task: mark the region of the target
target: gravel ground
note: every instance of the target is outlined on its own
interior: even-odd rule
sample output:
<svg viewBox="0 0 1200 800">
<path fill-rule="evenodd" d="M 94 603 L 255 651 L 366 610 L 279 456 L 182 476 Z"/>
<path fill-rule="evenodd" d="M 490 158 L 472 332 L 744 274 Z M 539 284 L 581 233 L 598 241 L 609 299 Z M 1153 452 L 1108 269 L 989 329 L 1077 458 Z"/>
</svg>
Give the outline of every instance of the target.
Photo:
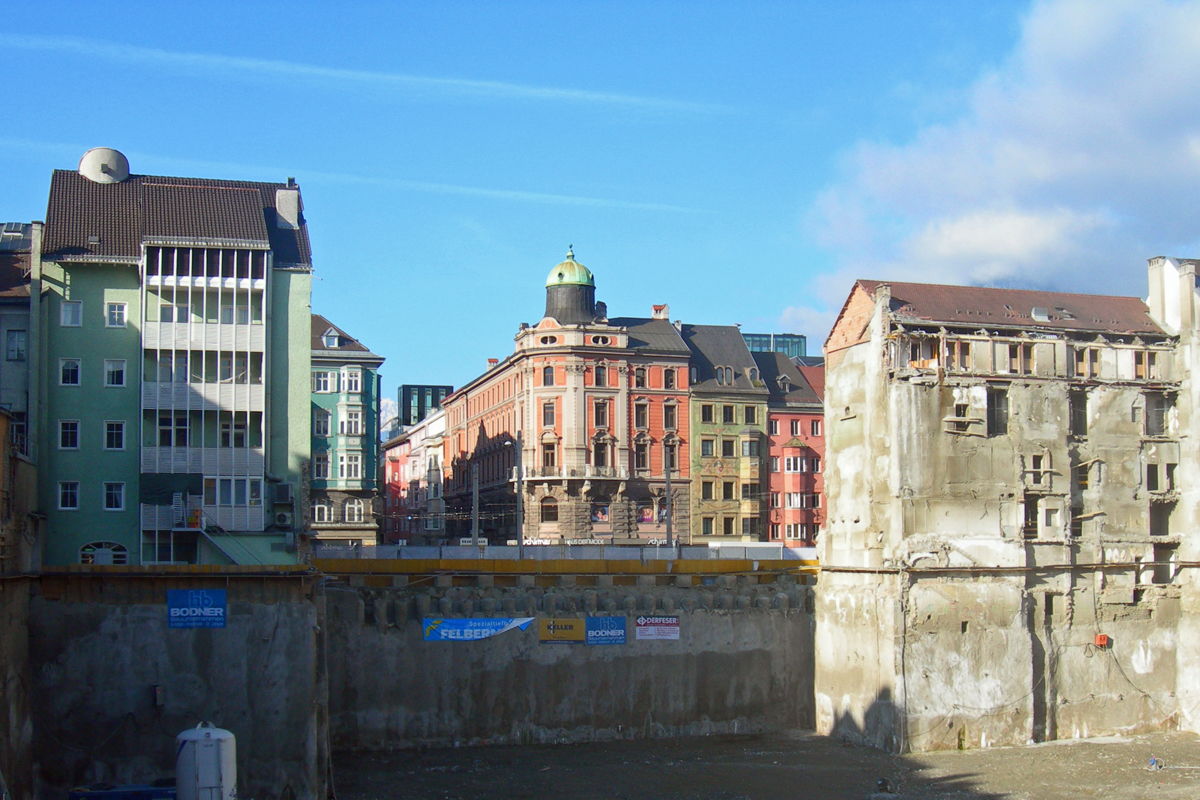
<svg viewBox="0 0 1200 800">
<path fill-rule="evenodd" d="M 1029 747 L 947 752 L 899 757 L 806 734 L 616 742 L 577 745 L 475 748 L 336 754 L 334 773 L 338 800 L 514 800 L 532 798 L 647 800 L 785 800 L 849 798 L 1012 798 L 1018 800 L 1077 800 L 1081 798 L 1192 798 L 1200 796 L 1200 738 L 1190 734 L 1174 733 L 1061 742 Z M 879 779 L 889 781 L 893 794 L 877 793 Z M 1158 771 L 1148 769 L 1152 755 L 1167 765 Z"/>
</svg>

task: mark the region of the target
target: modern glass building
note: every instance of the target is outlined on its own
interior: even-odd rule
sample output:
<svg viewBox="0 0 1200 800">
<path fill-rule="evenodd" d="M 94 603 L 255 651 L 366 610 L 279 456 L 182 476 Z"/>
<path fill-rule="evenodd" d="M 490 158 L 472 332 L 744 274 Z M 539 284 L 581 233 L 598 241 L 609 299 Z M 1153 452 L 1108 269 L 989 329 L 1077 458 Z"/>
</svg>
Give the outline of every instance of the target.
<svg viewBox="0 0 1200 800">
<path fill-rule="evenodd" d="M 804 357 L 806 353 L 806 338 L 803 334 L 787 333 L 773 333 L 763 334 L 743 333 L 742 337 L 745 341 L 747 348 L 752 352 L 776 352 L 784 354 L 788 358 Z"/>
</svg>

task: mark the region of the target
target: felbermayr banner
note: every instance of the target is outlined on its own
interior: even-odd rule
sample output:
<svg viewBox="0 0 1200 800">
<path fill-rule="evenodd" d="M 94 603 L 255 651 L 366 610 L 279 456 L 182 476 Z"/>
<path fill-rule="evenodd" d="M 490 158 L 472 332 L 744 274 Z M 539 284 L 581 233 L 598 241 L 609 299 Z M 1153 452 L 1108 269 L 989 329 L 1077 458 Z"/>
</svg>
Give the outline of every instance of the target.
<svg viewBox="0 0 1200 800">
<path fill-rule="evenodd" d="M 226 589 L 207 589 L 205 590 L 167 590 L 168 628 L 226 628 Z"/>
<path fill-rule="evenodd" d="M 539 641 L 544 642 L 567 643 L 583 643 L 585 639 L 585 620 L 578 618 L 557 618 L 551 619 L 543 618 L 539 620 Z"/>
<path fill-rule="evenodd" d="M 600 616 L 586 618 L 586 645 L 622 645 L 626 644 L 627 629 L 626 616 Z"/>
<path fill-rule="evenodd" d="M 467 618 L 461 619 L 423 618 L 424 641 L 470 641 L 488 638 L 515 629 L 525 630 L 532 622 L 534 618 Z"/>
</svg>

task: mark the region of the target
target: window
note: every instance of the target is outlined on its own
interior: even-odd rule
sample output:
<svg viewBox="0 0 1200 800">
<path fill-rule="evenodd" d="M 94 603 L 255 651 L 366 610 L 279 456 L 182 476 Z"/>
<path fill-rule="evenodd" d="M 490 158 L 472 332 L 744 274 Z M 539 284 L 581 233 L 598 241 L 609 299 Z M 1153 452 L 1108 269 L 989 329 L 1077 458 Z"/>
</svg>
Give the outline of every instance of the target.
<svg viewBox="0 0 1200 800">
<path fill-rule="evenodd" d="M 188 308 L 184 305 L 175 305 L 167 303 L 162 303 L 159 307 L 159 321 L 166 323 L 176 322 L 185 323 L 188 321 Z"/>
<path fill-rule="evenodd" d="M 639 403 L 634 405 L 634 427 L 640 429 L 646 429 L 648 426 L 648 405 L 645 403 Z"/>
<path fill-rule="evenodd" d="M 340 347 L 340 336 L 336 331 L 330 330 L 322 337 L 323 346 L 327 349 L 336 349 Z"/>
<path fill-rule="evenodd" d="M 663 449 L 664 451 L 664 460 L 667 470 L 674 471 L 678 469 L 676 458 L 676 446 L 673 444 L 665 444 Z"/>
<path fill-rule="evenodd" d="M 635 388 L 646 388 L 646 370 L 642 367 L 637 367 L 634 372 L 634 384 Z"/>
<path fill-rule="evenodd" d="M 345 479 L 361 479 L 361 463 L 362 459 L 361 454 L 353 453 L 339 455 L 339 477 Z"/>
<path fill-rule="evenodd" d="M 606 468 L 608 465 L 608 445 L 604 443 L 596 443 L 593 448 L 593 465 L 598 468 Z"/>
<path fill-rule="evenodd" d="M 594 423 L 596 428 L 607 428 L 609 423 L 608 403 L 603 401 L 596 401 L 594 405 Z"/>
<path fill-rule="evenodd" d="M 813 437 L 817 437 L 821 436 L 822 430 L 822 420 L 811 420 L 811 434 Z"/>
<path fill-rule="evenodd" d="M 735 423 L 735 410 L 734 406 L 723 406 L 722 411 L 723 424 L 731 424 Z"/>
<path fill-rule="evenodd" d="M 125 423 L 122 421 L 107 421 L 105 424 L 105 449 L 110 450 L 124 450 L 124 441 Z"/>
<path fill-rule="evenodd" d="M 677 427 L 677 410 L 676 406 L 668 403 L 663 406 L 663 425 L 665 430 L 675 430 Z"/>
<path fill-rule="evenodd" d="M 710 423 L 714 422 L 713 405 L 701 405 L 701 423 Z"/>
<path fill-rule="evenodd" d="M 605 387 L 608 385 L 607 376 L 607 369 L 603 366 L 596 366 L 594 373 L 594 382 L 596 387 Z"/>
<path fill-rule="evenodd" d="M 82 324 L 82 302 L 78 301 L 68 301 L 64 300 L 61 304 L 60 309 L 60 326 L 65 327 L 80 327 Z"/>
<path fill-rule="evenodd" d="M 642 442 L 637 442 L 634 447 L 634 468 L 640 470 L 648 469 L 648 447 L 646 443 Z"/>
<path fill-rule="evenodd" d="M 313 373 L 313 387 L 312 391 L 315 393 L 328 393 L 332 391 L 331 386 L 331 373 L 324 371 L 317 371 Z"/>
<path fill-rule="evenodd" d="M 79 449 L 79 422 L 76 420 L 59 420 L 59 426 L 60 430 L 59 449 Z"/>
<path fill-rule="evenodd" d="M 1090 465 L 1086 464 L 1082 464 L 1074 467 L 1074 479 L 1076 487 L 1081 491 L 1089 489 L 1090 483 Z"/>
<path fill-rule="evenodd" d="M 540 508 L 541 512 L 540 517 L 542 523 L 557 523 L 559 520 L 559 511 L 557 501 L 552 498 L 546 498 L 541 501 Z"/>
<path fill-rule="evenodd" d="M 58 483 L 58 510 L 77 510 L 79 507 L 79 483 L 76 481 L 63 481 Z"/>
<path fill-rule="evenodd" d="M 551 402 L 543 403 L 542 412 L 542 421 L 543 427 L 553 428 L 555 424 L 555 403 Z"/>
<path fill-rule="evenodd" d="M 736 486 L 735 482 L 729 481 L 724 481 L 722 488 L 722 500 L 736 500 Z"/>
<path fill-rule="evenodd" d="M 104 363 L 105 376 L 104 385 L 107 387 L 123 387 L 125 384 L 125 376 L 126 360 L 106 359 Z"/>
<path fill-rule="evenodd" d="M 323 437 L 329 437 L 331 430 L 331 413 L 327 411 L 318 409 L 314 413 L 314 436 Z"/>
<path fill-rule="evenodd" d="M 987 392 L 987 433 L 988 437 L 1008 435 L 1008 397 L 1007 388 L 1001 387 L 988 387 Z"/>
<path fill-rule="evenodd" d="M 106 303 L 106 327 L 126 327 L 126 313 L 127 307 L 126 303 L 114 302 Z"/>
<path fill-rule="evenodd" d="M 361 371 L 356 370 L 346 371 L 344 379 L 343 392 L 348 393 L 361 393 L 362 375 Z"/>
<path fill-rule="evenodd" d="M 745 536 L 757 536 L 759 531 L 759 519 L 752 517 L 745 518 L 742 518 L 742 534 Z"/>
<path fill-rule="evenodd" d="M 713 535 L 713 528 L 714 518 L 710 517 L 704 517 L 702 520 L 702 535 L 709 536 Z"/>
<path fill-rule="evenodd" d="M 1169 412 L 1171 405 L 1171 401 L 1166 395 L 1159 393 L 1150 393 L 1145 396 L 1145 432 L 1147 436 L 1167 436 Z"/>
<path fill-rule="evenodd" d="M 811 471 L 813 473 L 819 473 L 821 470 L 821 457 L 813 457 L 810 459 Z"/>
<path fill-rule="evenodd" d="M 1032 374 L 1033 370 L 1033 346 L 1030 344 L 1013 344 L 1009 346 L 1009 373 L 1027 375 Z"/>
<path fill-rule="evenodd" d="M 543 368 L 542 375 L 542 386 L 552 386 L 555 384 L 554 377 L 554 370 L 553 366 L 547 366 Z"/>
<path fill-rule="evenodd" d="M 709 439 L 701 440 L 701 456 L 704 458 L 711 458 L 714 454 L 714 440 Z"/>
<path fill-rule="evenodd" d="M 312 477 L 315 479 L 325 480 L 329 478 L 329 457 L 327 453 L 319 453 L 314 455 L 313 462 L 313 473 Z"/>
<path fill-rule="evenodd" d="M 816 509 L 821 507 L 820 497 L 821 498 L 820 493 L 814 493 L 810 495 L 810 508 Z"/>
<path fill-rule="evenodd" d="M 769 435 L 775 436 L 779 434 L 779 425 L 777 419 L 770 419 L 768 422 L 768 429 Z"/>
<path fill-rule="evenodd" d="M 242 448 L 247 447 L 247 423 L 243 412 L 237 412 L 233 419 L 221 420 L 219 433 L 220 437 L 219 441 L 220 447 Z"/>
<path fill-rule="evenodd" d="M 80 359 L 72 358 L 64 358 L 60 360 L 60 385 L 67 386 L 80 384 Z"/>
<path fill-rule="evenodd" d="M 734 535 L 735 518 L 730 517 L 726 517 L 722 519 L 723 535 L 730 536 Z"/>
<path fill-rule="evenodd" d="M 1177 465 L 1172 463 L 1167 463 L 1164 468 L 1165 487 L 1167 491 L 1175 491 L 1176 487 L 1175 482 L 1175 474 L 1177 469 Z"/>
<path fill-rule="evenodd" d="M 124 511 L 124 500 L 125 484 L 120 482 L 106 482 L 103 484 L 104 492 L 104 510 L 109 511 Z"/>
<path fill-rule="evenodd" d="M 789 492 L 785 494 L 785 508 L 790 509 L 800 509 L 804 508 L 803 496 L 802 493 L 796 492 Z"/>
<path fill-rule="evenodd" d="M 80 548 L 80 563 L 94 565 L 124 565 L 128 563 L 128 550 L 124 545 L 109 541 L 89 543 Z"/>
<path fill-rule="evenodd" d="M 1074 371 L 1076 377 L 1095 378 L 1100 376 L 1100 350 L 1096 347 L 1075 347 L 1074 352 Z"/>
<path fill-rule="evenodd" d="M 674 368 L 665 368 L 663 373 L 664 381 L 664 389 L 676 389 L 676 373 Z"/>
<path fill-rule="evenodd" d="M 701 500 L 712 500 L 714 496 L 714 483 L 711 481 L 704 481 L 702 484 L 702 493 Z"/>
<path fill-rule="evenodd" d="M 543 468 L 548 468 L 553 469 L 556 465 L 556 445 L 553 443 L 543 443 L 542 450 L 542 464 Z"/>
<path fill-rule="evenodd" d="M 1069 429 L 1071 434 L 1077 436 L 1086 436 L 1088 431 L 1087 400 L 1087 392 L 1079 390 L 1069 392 Z"/>
<path fill-rule="evenodd" d="M 742 457 L 757 458 L 759 455 L 759 442 L 755 439 L 751 439 L 742 441 Z"/>
<path fill-rule="evenodd" d="M 1042 455 L 1033 455 L 1030 460 L 1030 482 L 1036 485 L 1041 485 L 1045 476 L 1044 467 L 1046 461 L 1046 457 Z"/>
<path fill-rule="evenodd" d="M 779 472 L 780 461 L 778 456 L 771 456 L 769 460 L 769 472 Z"/>
<path fill-rule="evenodd" d="M 243 304 L 238 306 L 230 305 L 221 305 L 220 310 L 220 323 L 225 324 L 248 324 L 249 320 L 249 307 Z"/>
<path fill-rule="evenodd" d="M 327 523 L 332 521 L 332 508 L 327 500 L 321 499 L 314 502 L 313 509 L 313 521 L 316 523 Z"/>
<path fill-rule="evenodd" d="M 167 412 L 166 414 L 160 414 L 158 419 L 159 435 L 159 446 L 177 446 L 184 447 L 188 445 L 188 418 L 186 414 L 173 415 Z"/>
<path fill-rule="evenodd" d="M 780 508 L 781 496 L 780 492 L 771 492 L 769 498 L 770 508 Z"/>
<path fill-rule="evenodd" d="M 362 523 L 364 519 L 364 507 L 361 499 L 354 498 L 346 501 L 344 505 L 344 514 L 343 521 L 349 523 Z"/>
<path fill-rule="evenodd" d="M 969 405 L 964 403 L 954 405 L 953 424 L 952 430 L 956 432 L 967 432 L 969 429 Z"/>
<path fill-rule="evenodd" d="M 971 345 L 969 341 L 955 340 L 948 340 L 946 344 L 946 369 L 953 371 L 969 371 L 971 367 Z"/>
<path fill-rule="evenodd" d="M 6 358 L 10 361 L 24 361 L 26 358 L 26 348 L 27 332 L 24 330 L 9 330 L 6 334 Z"/>
<path fill-rule="evenodd" d="M 731 458 L 735 456 L 735 440 L 724 439 L 721 441 L 722 457 L 727 458 Z"/>
<path fill-rule="evenodd" d="M 1158 361 L 1158 353 L 1149 350 L 1146 354 L 1146 377 L 1153 379 L 1159 379 L 1161 376 Z"/>
<path fill-rule="evenodd" d="M 362 435 L 362 421 L 363 413 L 361 409 L 347 409 L 342 417 L 340 421 L 340 431 L 343 435 L 354 436 L 358 436 Z"/>
<path fill-rule="evenodd" d="M 744 406 L 744 416 L 745 424 L 749 425 L 753 425 L 757 424 L 757 408 L 754 406 Z"/>
</svg>

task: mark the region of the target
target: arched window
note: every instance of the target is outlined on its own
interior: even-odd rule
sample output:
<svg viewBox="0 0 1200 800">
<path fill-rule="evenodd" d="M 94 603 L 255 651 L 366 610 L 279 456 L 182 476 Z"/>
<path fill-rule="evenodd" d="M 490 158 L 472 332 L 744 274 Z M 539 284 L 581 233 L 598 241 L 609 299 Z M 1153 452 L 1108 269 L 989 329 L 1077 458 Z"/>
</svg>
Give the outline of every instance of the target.
<svg viewBox="0 0 1200 800">
<path fill-rule="evenodd" d="M 557 343 L 557 337 L 553 336 L 544 336 L 540 338 L 540 343 L 544 345 L 551 345 Z"/>
<path fill-rule="evenodd" d="M 734 385 L 734 373 L 733 368 L 729 367 L 725 368 L 725 381 L 726 385 Z"/>
<path fill-rule="evenodd" d="M 607 369 L 603 366 L 597 366 L 595 369 L 595 386 L 600 387 L 605 387 L 608 385 L 607 376 Z"/>
<path fill-rule="evenodd" d="M 108 541 L 99 541 L 86 544 L 80 548 L 80 563 L 96 565 L 126 565 L 128 561 L 128 551 L 126 547 L 119 543 Z"/>
<path fill-rule="evenodd" d="M 554 366 L 547 366 L 543 368 L 543 386 L 554 386 Z"/>
<path fill-rule="evenodd" d="M 546 523 L 555 523 L 559 521 L 558 509 L 558 505 L 556 500 L 552 498 L 546 498 L 542 500 L 540 507 L 541 515 L 541 522 Z"/>
<path fill-rule="evenodd" d="M 354 498 L 346 501 L 344 505 L 344 521 L 350 523 L 359 523 L 363 522 L 363 504 L 361 499 Z"/>
<path fill-rule="evenodd" d="M 722 367 L 716 367 L 716 380 L 719 385 L 725 385 L 725 369 Z"/>
<path fill-rule="evenodd" d="M 313 506 L 313 521 L 316 523 L 327 523 L 332 521 L 331 507 L 327 501 L 323 500 L 317 500 Z"/>
<path fill-rule="evenodd" d="M 749 369 L 749 377 L 751 381 L 758 381 L 758 371 L 754 368 Z"/>
</svg>

